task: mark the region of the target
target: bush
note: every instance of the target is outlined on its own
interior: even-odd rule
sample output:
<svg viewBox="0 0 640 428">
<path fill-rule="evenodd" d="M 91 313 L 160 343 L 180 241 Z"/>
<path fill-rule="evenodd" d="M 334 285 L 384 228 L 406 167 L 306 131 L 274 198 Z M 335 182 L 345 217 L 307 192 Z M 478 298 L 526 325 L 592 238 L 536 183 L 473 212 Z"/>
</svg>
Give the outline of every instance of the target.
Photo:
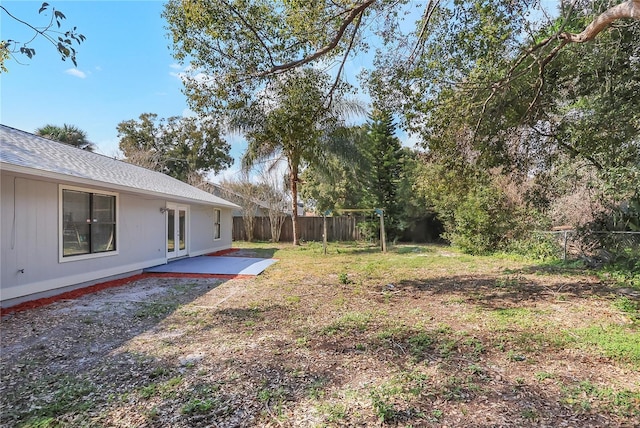
<svg viewBox="0 0 640 428">
<path fill-rule="evenodd" d="M 375 220 L 367 220 L 359 222 L 356 226 L 364 240 L 375 241 L 379 239 L 380 233 L 380 222 Z"/>
<path fill-rule="evenodd" d="M 454 229 L 445 234 L 445 238 L 466 253 L 475 254 L 485 254 L 502 248 L 507 239 L 514 229 L 514 213 L 499 190 L 492 186 L 484 186 L 474 188 L 458 206 L 454 212 Z"/>
<path fill-rule="evenodd" d="M 562 249 L 557 239 L 551 235 L 545 235 L 538 233 L 534 233 L 527 237 L 511 240 L 506 247 L 507 252 L 524 256 L 531 259 L 546 261 L 559 258 L 562 253 Z"/>
</svg>

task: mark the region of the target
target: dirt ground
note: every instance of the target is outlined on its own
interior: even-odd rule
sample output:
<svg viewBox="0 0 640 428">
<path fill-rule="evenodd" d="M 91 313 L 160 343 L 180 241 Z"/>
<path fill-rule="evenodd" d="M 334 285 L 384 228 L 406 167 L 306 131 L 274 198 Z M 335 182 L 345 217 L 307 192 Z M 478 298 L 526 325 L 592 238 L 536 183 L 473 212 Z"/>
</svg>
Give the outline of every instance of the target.
<svg viewBox="0 0 640 428">
<path fill-rule="evenodd" d="M 593 275 L 541 274 L 521 266 L 477 267 L 477 262 L 442 249 L 405 255 L 402 251 L 386 258 L 364 254 L 323 259 L 318 254 L 301 255 L 275 254 L 282 260 L 256 279 L 145 278 L 133 283 L 3 317 L 0 332 L 1 345 L 0 426 L 215 427 L 282 426 L 293 427 L 358 426 L 509 427 L 640 427 L 640 376 L 635 362 L 586 344 L 595 325 L 608 332 L 612 327 L 637 344 L 637 329 L 628 315 L 612 305 L 621 295 Z M 419 257 L 439 258 L 459 270 L 425 269 Z M 383 265 L 393 256 L 398 270 Z"/>
</svg>

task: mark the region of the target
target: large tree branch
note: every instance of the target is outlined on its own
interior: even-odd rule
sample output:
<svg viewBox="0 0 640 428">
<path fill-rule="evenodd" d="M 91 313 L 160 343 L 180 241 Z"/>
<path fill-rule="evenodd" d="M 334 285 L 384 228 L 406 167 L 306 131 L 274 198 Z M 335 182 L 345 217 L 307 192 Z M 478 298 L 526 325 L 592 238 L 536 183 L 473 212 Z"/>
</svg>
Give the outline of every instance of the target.
<svg viewBox="0 0 640 428">
<path fill-rule="evenodd" d="M 439 0 L 430 0 L 425 8 L 422 18 L 421 27 L 415 44 L 411 54 L 409 57 L 409 63 L 413 62 L 418 55 L 418 51 L 423 47 L 427 36 L 427 32 L 428 26 L 431 20 L 432 15 L 438 6 Z"/>
<path fill-rule="evenodd" d="M 336 48 L 336 47 L 342 39 L 345 32 L 355 19 L 377 0 L 366 0 L 352 9 L 344 19 L 334 36 L 328 44 L 307 56 L 303 58 L 275 66 L 263 72 L 259 73 L 256 77 L 263 77 L 292 69 L 311 62 L 321 57 Z"/>
<path fill-rule="evenodd" d="M 330 108 L 333 101 L 333 96 L 334 92 L 338 85 L 341 78 L 342 73 L 349 54 L 353 48 L 354 43 L 362 20 L 362 15 L 357 20 L 348 46 L 341 62 L 333 84 L 329 91 L 328 96 L 328 101 L 326 107 L 328 109 Z"/>
<path fill-rule="evenodd" d="M 581 32 L 576 34 L 565 32 L 561 33 L 558 37 L 571 43 L 583 43 L 591 40 L 611 24 L 617 20 L 626 18 L 635 19 L 640 19 L 640 0 L 628 0 L 610 8 L 598 16 Z"/>
<path fill-rule="evenodd" d="M 574 156 L 581 157 L 591 163 L 594 167 L 600 171 L 604 169 L 601 163 L 596 160 L 593 156 L 578 149 L 572 145 L 566 142 L 561 140 L 556 133 L 552 132 L 552 133 L 542 131 L 535 126 L 532 126 L 531 129 L 539 135 L 543 137 L 552 139 L 562 148 Z"/>
</svg>

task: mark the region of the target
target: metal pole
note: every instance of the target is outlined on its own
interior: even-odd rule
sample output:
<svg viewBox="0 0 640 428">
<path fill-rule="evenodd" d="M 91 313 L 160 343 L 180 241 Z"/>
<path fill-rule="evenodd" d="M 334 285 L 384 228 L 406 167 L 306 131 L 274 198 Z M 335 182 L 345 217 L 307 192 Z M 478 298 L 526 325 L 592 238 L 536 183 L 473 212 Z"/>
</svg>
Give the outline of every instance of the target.
<svg viewBox="0 0 640 428">
<path fill-rule="evenodd" d="M 380 228 L 381 228 L 380 232 L 381 238 L 382 250 L 385 254 L 387 250 L 386 245 L 386 237 L 384 223 L 384 211 L 380 209 Z"/>
<path fill-rule="evenodd" d="M 325 256 L 327 253 L 327 219 L 326 215 L 323 215 L 323 249 Z"/>
</svg>

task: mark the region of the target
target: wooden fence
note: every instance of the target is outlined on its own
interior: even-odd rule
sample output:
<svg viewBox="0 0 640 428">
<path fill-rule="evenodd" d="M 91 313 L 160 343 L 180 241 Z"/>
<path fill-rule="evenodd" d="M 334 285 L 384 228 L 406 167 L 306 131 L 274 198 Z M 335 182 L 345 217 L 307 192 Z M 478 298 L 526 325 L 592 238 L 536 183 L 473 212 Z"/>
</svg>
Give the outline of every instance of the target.
<svg viewBox="0 0 640 428">
<path fill-rule="evenodd" d="M 335 217 L 327 217 L 327 241 L 354 241 L 368 239 L 357 229 L 357 223 L 368 219 L 360 216 L 337 216 Z M 402 236 L 398 239 L 402 242 L 440 242 L 440 235 L 442 231 L 442 225 L 432 216 L 410 221 Z M 298 217 L 299 239 L 305 241 L 315 241 L 319 242 L 323 240 L 323 217 Z M 256 217 L 254 221 L 254 240 L 261 241 L 271 241 L 270 222 L 268 217 Z M 233 217 L 233 240 L 246 240 L 243 221 L 242 217 Z M 283 226 L 279 242 L 292 242 L 292 225 L 291 218 L 287 217 Z"/>
<path fill-rule="evenodd" d="M 363 220 L 363 218 L 351 216 L 342 216 L 340 217 L 327 217 L 327 239 L 330 241 L 354 241 L 363 239 L 356 226 L 358 222 Z M 307 241 L 323 241 L 323 217 L 298 217 L 298 235 L 300 240 Z M 270 222 L 268 217 L 256 217 L 254 220 L 254 240 L 261 241 L 267 241 L 271 240 Z M 242 217 L 233 217 L 233 240 L 245 240 L 246 236 Z M 291 217 L 287 217 L 283 225 L 280 238 L 280 242 L 293 242 L 293 233 Z"/>
</svg>

